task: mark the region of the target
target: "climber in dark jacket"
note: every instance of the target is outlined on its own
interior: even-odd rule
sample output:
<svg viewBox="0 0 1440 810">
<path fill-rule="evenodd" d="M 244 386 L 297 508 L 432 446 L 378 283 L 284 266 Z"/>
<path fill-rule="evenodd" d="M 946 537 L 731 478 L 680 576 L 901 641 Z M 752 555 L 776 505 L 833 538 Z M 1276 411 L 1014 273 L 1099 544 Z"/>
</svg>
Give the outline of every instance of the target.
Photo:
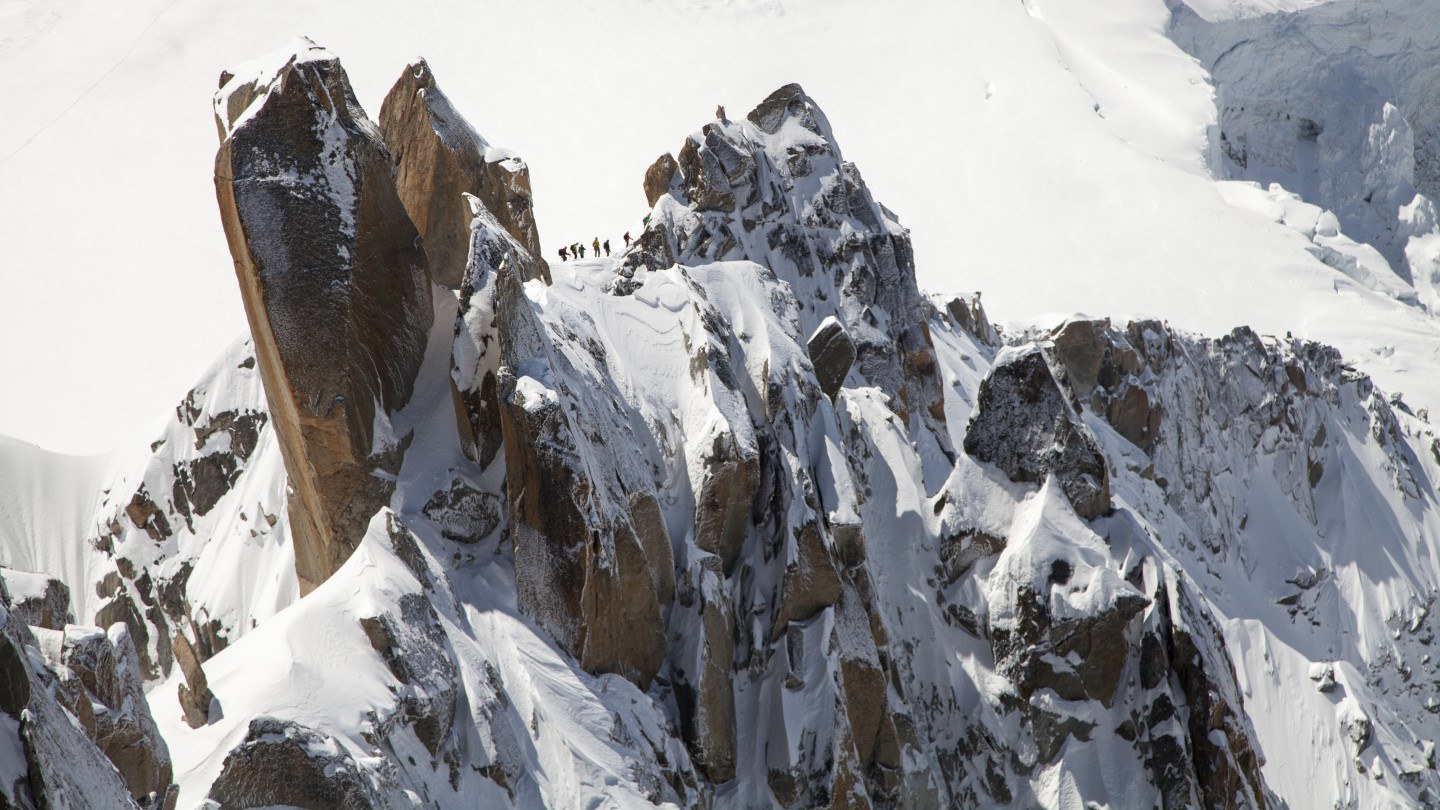
<svg viewBox="0 0 1440 810">
<path fill-rule="evenodd" d="M 578 248 L 580 257 L 582 260 L 585 256 L 585 247 L 582 243 Z"/>
<path fill-rule="evenodd" d="M 631 237 L 627 231 L 623 236 L 624 241 L 627 248 L 631 242 Z"/>
<path fill-rule="evenodd" d="M 568 260 L 567 250 L 564 246 L 559 249 L 559 255 L 563 263 Z"/>
<path fill-rule="evenodd" d="M 605 254 L 607 257 L 611 255 L 611 250 L 609 241 L 608 239 L 603 243 L 603 247 Z"/>
</svg>

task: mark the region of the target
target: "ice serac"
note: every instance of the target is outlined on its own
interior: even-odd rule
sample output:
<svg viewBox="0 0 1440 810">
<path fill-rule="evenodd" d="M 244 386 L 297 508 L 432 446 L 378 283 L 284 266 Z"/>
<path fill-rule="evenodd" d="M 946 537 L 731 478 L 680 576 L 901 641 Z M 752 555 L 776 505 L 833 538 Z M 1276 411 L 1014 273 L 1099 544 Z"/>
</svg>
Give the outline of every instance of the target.
<svg viewBox="0 0 1440 810">
<path fill-rule="evenodd" d="M 216 114 L 226 135 L 216 159 L 215 178 L 221 213 L 254 340 L 264 386 L 287 469 L 296 572 L 305 593 L 329 577 L 353 551 L 369 519 L 388 498 L 405 439 L 389 435 L 387 418 L 408 402 L 434 315 L 426 259 L 418 234 L 397 194 L 389 153 L 354 96 L 338 58 L 302 39 L 291 51 L 254 70 L 237 72 L 216 95 Z M 237 111 L 237 93 L 249 103 Z"/>
<path fill-rule="evenodd" d="M 474 195 L 500 225 L 524 249 L 516 256 L 523 279 L 550 279 L 549 267 L 542 257 L 533 208 L 528 166 L 512 152 L 490 146 L 452 106 L 423 58 L 409 64 L 383 102 L 379 121 L 385 144 L 390 148 L 399 196 L 423 238 L 434 281 L 450 287 L 460 286 L 469 256 L 471 212 L 463 195 Z"/>
</svg>

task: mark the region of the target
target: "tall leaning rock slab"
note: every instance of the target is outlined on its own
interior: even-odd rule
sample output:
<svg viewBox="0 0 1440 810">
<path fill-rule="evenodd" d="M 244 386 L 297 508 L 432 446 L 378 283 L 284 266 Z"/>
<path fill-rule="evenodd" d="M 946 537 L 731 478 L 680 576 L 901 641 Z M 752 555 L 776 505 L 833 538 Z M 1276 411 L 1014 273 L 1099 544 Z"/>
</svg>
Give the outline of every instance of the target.
<svg viewBox="0 0 1440 810">
<path fill-rule="evenodd" d="M 462 282 L 469 254 L 472 214 L 464 195 L 472 195 L 491 213 L 497 222 L 523 249 L 516 262 L 523 278 L 551 281 L 548 266 L 541 256 L 527 164 L 512 152 L 492 146 L 452 107 L 423 58 L 409 64 L 382 104 L 379 120 L 384 139 L 391 151 L 398 192 L 404 205 L 424 239 L 435 281 L 454 288 Z"/>
<path fill-rule="evenodd" d="M 376 419 L 403 407 L 410 398 L 433 319 L 431 288 L 422 242 L 397 193 L 389 155 L 378 130 L 357 103 L 339 59 L 302 38 L 288 50 L 223 77 L 214 108 L 223 141 L 214 167 L 218 200 L 290 485 L 289 506 L 301 592 L 308 592 L 335 572 L 357 546 L 372 515 L 388 500 L 397 453 L 384 430 L 377 442 Z"/>
</svg>

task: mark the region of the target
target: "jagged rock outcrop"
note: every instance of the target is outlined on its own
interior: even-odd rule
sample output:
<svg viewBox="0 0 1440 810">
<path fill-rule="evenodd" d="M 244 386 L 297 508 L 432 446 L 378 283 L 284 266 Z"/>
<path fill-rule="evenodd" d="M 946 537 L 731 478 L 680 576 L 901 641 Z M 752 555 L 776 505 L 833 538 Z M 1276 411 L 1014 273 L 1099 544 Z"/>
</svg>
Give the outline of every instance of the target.
<svg viewBox="0 0 1440 810">
<path fill-rule="evenodd" d="M 178 698 L 185 721 L 191 728 L 198 728 L 208 723 L 214 696 L 210 688 L 199 657 L 187 638 L 182 634 L 177 634 L 173 646 L 176 659 L 185 681 L 177 686 Z"/>
<path fill-rule="evenodd" d="M 1064 370 L 1065 381 L 1075 397 L 1086 402 L 1095 413 L 1102 415 L 1119 434 L 1144 451 L 1153 449 L 1161 423 L 1161 409 L 1152 403 L 1143 380 L 1144 363 L 1141 357 L 1108 321 L 1075 319 L 1054 330 L 1050 354 Z"/>
<path fill-rule="evenodd" d="M 140 806 L 119 770 L 94 741 L 95 718 L 87 711 L 77 716 L 68 705 L 83 703 L 84 709 L 90 710 L 89 691 L 70 670 L 57 663 L 53 672 L 31 631 L 11 611 L 10 596 L 0 581 L 0 745 L 7 754 L 0 762 L 0 805 L 19 808 L 136 808 Z M 149 721 L 132 649 L 128 674 L 117 672 L 114 657 L 108 659 L 111 668 L 97 672 L 96 689 L 103 684 L 111 700 L 123 695 L 125 699 L 114 704 L 128 712 L 128 719 Z M 163 754 L 163 778 L 155 794 L 141 794 L 151 807 L 163 802 L 169 786 L 168 752 L 157 732 L 151 740 L 159 749 L 139 744 L 137 753 Z M 60 631 L 40 629 L 38 633 L 60 636 Z M 126 644 L 122 626 L 116 635 Z M 106 647 L 111 642 L 102 634 Z"/>
<path fill-rule="evenodd" d="M 646 175 L 644 186 L 656 219 L 640 240 L 640 249 L 627 254 L 622 275 L 633 276 L 635 269 L 745 259 L 767 267 L 794 289 L 802 330 L 811 335 L 827 317 L 836 317 L 855 345 L 855 368 L 866 381 L 894 394 L 891 405 L 904 419 L 917 418 L 912 428 L 918 440 L 935 443 L 947 457 L 951 454 L 932 342 L 926 324 L 935 311 L 916 286 L 910 236 L 893 215 L 873 200 L 855 165 L 844 160 L 825 115 L 799 85 L 791 84 L 774 91 L 742 121 L 716 120 L 686 140 L 676 159 L 660 158 Z M 629 289 L 631 284 L 616 284 L 617 292 Z"/>
<path fill-rule="evenodd" d="M 606 502 L 607 483 L 597 481 L 557 391 L 543 385 L 543 369 L 556 361 L 513 269 L 502 265 L 497 280 L 498 333 L 503 363 L 497 390 L 504 441 L 512 538 L 515 545 L 518 597 L 523 607 L 589 670 L 619 672 L 648 685 L 664 659 L 664 633 L 659 601 L 645 547 L 669 549 L 669 543 L 644 543 L 628 514 L 627 503 Z M 516 377 L 514 370 L 542 371 L 542 376 Z"/>
<path fill-rule="evenodd" d="M 670 191 L 671 185 L 679 169 L 678 165 L 674 157 L 669 153 L 665 153 L 656 160 L 647 170 L 642 183 L 648 206 L 653 207 L 660 198 Z"/>
<path fill-rule="evenodd" d="M 457 288 L 463 280 L 470 253 L 471 211 L 463 195 L 473 195 L 495 218 L 500 227 L 523 248 L 518 255 L 522 278 L 550 280 L 549 268 L 541 255 L 538 231 L 534 217 L 528 166 L 512 152 L 490 146 L 451 105 L 424 59 L 418 59 L 407 66 L 381 106 L 379 122 L 383 138 L 393 160 L 398 193 L 423 239 L 435 282 Z"/>
<path fill-rule="evenodd" d="M 1058 481 L 1078 514 L 1088 519 L 1099 516 L 1110 508 L 1109 477 L 1104 457 L 1055 380 L 1042 349 L 1032 346 L 1002 354 L 980 387 L 977 405 L 965 434 L 964 449 L 970 456 L 995 465 L 1015 482 L 1039 483 L 1051 475 Z"/>
<path fill-rule="evenodd" d="M 274 806 L 288 806 L 308 809 L 365 810 L 389 806 L 360 775 L 352 754 L 334 740 L 298 724 L 270 717 L 252 719 L 245 739 L 227 755 L 207 798 L 225 810 Z"/>
<path fill-rule="evenodd" d="M 829 317 L 820 325 L 807 341 L 807 349 L 822 391 L 833 400 L 841 387 L 856 357 L 855 345 L 839 321 Z"/>
<path fill-rule="evenodd" d="M 1001 346 L 1001 339 L 997 330 L 991 323 L 980 301 L 980 295 L 978 291 L 973 297 L 967 298 L 962 296 L 951 299 L 945 306 L 945 310 L 956 326 L 985 346 L 996 347 Z"/>
<path fill-rule="evenodd" d="M 172 781 L 171 759 L 168 747 L 150 713 L 138 658 L 126 624 L 115 624 L 107 631 L 99 628 L 70 625 L 62 628 L 58 657 L 46 655 L 57 671 L 68 670 L 80 686 L 74 706 L 95 743 L 116 768 L 135 799 L 145 802 L 165 794 Z"/>
<path fill-rule="evenodd" d="M 58 630 L 74 621 L 70 605 L 70 590 L 64 583 L 47 575 L 0 568 L 0 579 L 4 580 L 11 599 L 10 611 L 14 618 L 27 626 Z"/>
<path fill-rule="evenodd" d="M 354 549 L 370 517 L 387 500 L 391 485 L 380 473 L 397 470 L 399 448 L 376 423 L 408 402 L 433 318 L 431 291 L 421 241 L 396 191 L 389 152 L 356 100 L 338 59 L 305 40 L 257 76 L 232 76 L 216 96 L 217 117 L 225 136 L 216 160 L 216 185 L 222 216 L 254 339 L 260 371 L 289 476 L 291 529 L 302 592 L 313 588 L 331 575 Z"/>
</svg>

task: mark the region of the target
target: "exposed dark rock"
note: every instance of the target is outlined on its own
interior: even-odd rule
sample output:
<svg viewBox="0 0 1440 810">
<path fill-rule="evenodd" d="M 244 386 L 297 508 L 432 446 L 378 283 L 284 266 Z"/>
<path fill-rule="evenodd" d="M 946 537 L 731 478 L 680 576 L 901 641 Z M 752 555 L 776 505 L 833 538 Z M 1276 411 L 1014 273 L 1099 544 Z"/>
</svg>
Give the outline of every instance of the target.
<svg viewBox="0 0 1440 810">
<path fill-rule="evenodd" d="M 670 191 L 672 183 L 679 167 L 674 157 L 668 152 L 659 157 L 647 170 L 644 177 L 643 186 L 648 206 L 653 207 L 660 198 Z"/>
<path fill-rule="evenodd" d="M 143 530 L 157 543 L 162 542 L 172 534 L 165 512 L 151 498 L 144 485 L 142 483 L 125 509 L 126 515 L 136 527 Z"/>
<path fill-rule="evenodd" d="M 1159 432 L 1162 414 L 1158 405 L 1153 402 L 1139 375 L 1145 364 L 1126 336 L 1111 326 L 1108 320 L 1090 320 L 1076 319 L 1068 322 L 1054 332 L 1051 353 L 1064 372 L 1064 380 L 1080 402 L 1087 403 L 1098 414 L 1102 415 L 1120 435 L 1147 452 L 1153 447 Z"/>
<path fill-rule="evenodd" d="M 577 452 L 577 438 L 560 400 L 544 393 L 538 397 L 519 387 L 511 370 L 558 362 L 514 271 L 508 263 L 498 269 L 494 307 L 502 365 L 497 381 L 505 454 L 511 537 L 515 546 L 518 604 L 589 670 L 616 672 L 646 686 L 658 671 L 665 655 L 664 628 L 652 567 L 624 502 L 613 506 L 625 512 L 614 521 L 601 516 L 599 499 L 606 483 L 593 481 L 585 458 Z"/>
<path fill-rule="evenodd" d="M 1091 520 L 1110 510 L 1109 477 L 1104 457 L 1057 384 L 1041 349 L 1033 347 L 1001 357 L 981 384 L 977 407 L 970 421 L 964 442 L 964 451 L 981 461 L 992 463 L 1015 482 L 1040 483 L 1048 476 L 1054 476 L 1080 516 Z"/>
<path fill-rule="evenodd" d="M 448 488 L 437 491 L 422 509 L 423 513 L 440 528 L 443 536 L 454 541 L 464 543 L 475 543 L 489 536 L 499 525 L 501 518 L 501 502 L 492 494 L 477 490 L 470 486 L 461 478 L 452 479 Z"/>
<path fill-rule="evenodd" d="M 54 630 L 62 629 L 66 624 L 74 623 L 70 608 L 70 592 L 67 586 L 58 580 L 45 575 L 17 571 L 0 567 L 0 578 L 4 578 L 12 595 L 11 615 L 26 625 Z M 25 588 L 16 588 L 23 579 Z"/>
<path fill-rule="evenodd" d="M 0 636 L 0 710 L 13 717 L 18 718 L 30 699 L 30 683 L 28 670 L 19 650 L 9 637 Z"/>
<path fill-rule="evenodd" d="M 855 345 L 839 321 L 832 318 L 824 321 L 808 340 L 807 350 L 822 391 L 833 400 L 839 391 L 856 357 Z"/>
<path fill-rule="evenodd" d="M 717 433 L 709 452 L 702 459 L 704 474 L 696 500 L 695 537 L 698 547 L 720 557 L 725 571 L 729 571 L 739 557 L 760 483 L 760 464 L 757 456 L 737 442 L 732 432 Z"/>
<path fill-rule="evenodd" d="M 368 810 L 385 805 L 364 777 L 350 752 L 339 742 L 293 722 L 263 716 L 251 720 L 245 739 L 227 755 L 218 777 L 211 787 L 208 798 L 225 810 L 275 806 L 286 806 L 311 810 Z"/>
<path fill-rule="evenodd" d="M 426 261 L 418 234 L 397 194 L 389 153 L 354 96 L 339 60 L 304 40 L 295 52 L 269 76 L 247 83 L 233 78 L 217 95 L 216 109 L 224 139 L 216 160 L 215 179 L 221 212 L 250 324 L 269 407 L 289 476 L 291 529 L 302 592 L 308 592 L 335 572 L 358 544 L 372 515 L 387 500 L 390 485 L 373 473 L 399 461 L 372 454 L 376 413 L 396 411 L 408 402 L 434 316 Z M 237 112 L 236 94 L 251 100 Z"/>
</svg>

